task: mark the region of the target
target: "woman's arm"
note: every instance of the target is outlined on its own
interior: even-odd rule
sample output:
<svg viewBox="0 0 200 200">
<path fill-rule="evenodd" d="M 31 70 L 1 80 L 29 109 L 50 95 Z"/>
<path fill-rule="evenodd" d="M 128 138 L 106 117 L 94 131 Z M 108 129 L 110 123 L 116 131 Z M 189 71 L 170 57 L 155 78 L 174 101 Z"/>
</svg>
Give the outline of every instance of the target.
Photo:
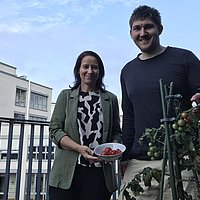
<svg viewBox="0 0 200 200">
<path fill-rule="evenodd" d="M 98 161 L 98 158 L 94 156 L 91 155 L 93 155 L 93 151 L 88 147 L 84 145 L 81 145 L 72 140 L 69 136 L 68 137 L 67 135 L 62 138 L 61 137 L 60 144 L 61 148 L 75 151 L 82 155 L 86 160 L 91 161 Z"/>
</svg>

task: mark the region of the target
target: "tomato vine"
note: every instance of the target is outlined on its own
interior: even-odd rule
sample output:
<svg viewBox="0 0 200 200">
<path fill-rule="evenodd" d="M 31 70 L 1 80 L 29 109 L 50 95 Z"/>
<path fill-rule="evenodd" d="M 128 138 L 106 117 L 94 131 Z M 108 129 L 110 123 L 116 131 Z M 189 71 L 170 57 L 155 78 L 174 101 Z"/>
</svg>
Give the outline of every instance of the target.
<svg viewBox="0 0 200 200">
<path fill-rule="evenodd" d="M 200 103 L 190 109 L 182 112 L 179 108 L 177 115 L 171 123 L 169 123 L 170 135 L 170 142 L 174 144 L 176 149 L 179 161 L 180 169 L 183 170 L 191 170 L 200 176 L 200 112 L 199 114 L 200 107 Z M 127 200 L 136 200 L 137 195 L 138 196 L 145 191 L 141 184 L 143 182 L 145 187 L 151 186 L 151 182 L 154 178 L 159 184 L 161 180 L 162 170 L 146 167 L 140 173 L 136 174 L 132 181 L 127 184 L 124 191 L 124 195 Z M 141 145 L 147 139 L 149 146 L 147 154 L 150 158 L 152 160 L 158 159 L 158 157 L 163 157 L 165 150 L 165 126 L 161 123 L 160 128 L 146 128 L 144 133 L 140 139 Z M 191 195 L 188 195 L 184 190 L 184 197 L 188 200 L 192 200 Z M 199 192 L 200 190 L 200 185 L 198 180 L 195 180 Z"/>
</svg>

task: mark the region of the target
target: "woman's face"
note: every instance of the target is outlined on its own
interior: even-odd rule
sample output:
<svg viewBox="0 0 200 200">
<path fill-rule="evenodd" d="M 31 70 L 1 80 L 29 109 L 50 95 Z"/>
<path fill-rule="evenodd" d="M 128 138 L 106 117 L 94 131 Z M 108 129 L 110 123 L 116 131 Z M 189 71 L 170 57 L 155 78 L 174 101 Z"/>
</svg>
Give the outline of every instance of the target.
<svg viewBox="0 0 200 200">
<path fill-rule="evenodd" d="M 96 58 L 92 56 L 87 56 L 83 57 L 79 71 L 79 73 L 81 80 L 81 85 L 82 87 L 85 86 L 95 87 L 96 86 L 96 82 L 99 76 L 99 67 L 98 62 Z"/>
</svg>

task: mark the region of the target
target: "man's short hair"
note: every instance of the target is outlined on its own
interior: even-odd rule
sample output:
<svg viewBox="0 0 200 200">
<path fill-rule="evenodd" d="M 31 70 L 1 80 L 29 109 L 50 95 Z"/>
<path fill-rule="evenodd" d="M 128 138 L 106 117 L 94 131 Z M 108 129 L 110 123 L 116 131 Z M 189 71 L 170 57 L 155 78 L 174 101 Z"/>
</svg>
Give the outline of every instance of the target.
<svg viewBox="0 0 200 200">
<path fill-rule="evenodd" d="M 158 10 L 152 7 L 150 7 L 146 5 L 142 5 L 133 10 L 133 12 L 131 16 L 129 21 L 130 29 L 132 29 L 132 25 L 134 21 L 139 20 L 143 20 L 148 18 L 152 20 L 157 26 L 159 28 L 161 26 L 162 26 L 160 13 L 159 12 Z"/>
</svg>

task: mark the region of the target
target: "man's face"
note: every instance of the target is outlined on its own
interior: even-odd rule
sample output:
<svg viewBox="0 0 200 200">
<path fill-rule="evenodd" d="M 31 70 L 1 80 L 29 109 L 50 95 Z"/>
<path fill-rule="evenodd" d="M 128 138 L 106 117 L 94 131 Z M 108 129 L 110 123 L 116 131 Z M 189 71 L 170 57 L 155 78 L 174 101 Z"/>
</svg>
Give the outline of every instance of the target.
<svg viewBox="0 0 200 200">
<path fill-rule="evenodd" d="M 159 30 L 157 26 L 151 19 L 146 18 L 148 19 L 141 20 L 137 20 L 133 22 L 132 27 L 130 31 L 130 34 L 133 40 L 138 47 L 142 52 L 149 53 L 153 52 L 160 44 L 159 39 L 159 35 L 162 31 L 162 27 L 161 26 Z"/>
</svg>

